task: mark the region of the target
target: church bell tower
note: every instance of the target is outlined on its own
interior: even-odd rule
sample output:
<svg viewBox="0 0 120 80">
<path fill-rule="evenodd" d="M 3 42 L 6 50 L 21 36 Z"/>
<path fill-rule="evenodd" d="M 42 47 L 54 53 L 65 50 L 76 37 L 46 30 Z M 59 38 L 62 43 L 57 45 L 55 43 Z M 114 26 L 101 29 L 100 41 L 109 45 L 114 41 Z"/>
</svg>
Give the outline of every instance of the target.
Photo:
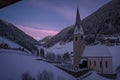
<svg viewBox="0 0 120 80">
<path fill-rule="evenodd" d="M 80 59 L 81 61 L 83 51 L 85 47 L 84 42 L 84 31 L 83 30 L 81 21 L 79 12 L 79 8 L 77 8 L 76 21 L 74 27 L 75 27 L 74 30 L 73 45 L 73 54 L 74 52 L 73 59 L 73 63 L 74 67 L 79 67 Z"/>
</svg>

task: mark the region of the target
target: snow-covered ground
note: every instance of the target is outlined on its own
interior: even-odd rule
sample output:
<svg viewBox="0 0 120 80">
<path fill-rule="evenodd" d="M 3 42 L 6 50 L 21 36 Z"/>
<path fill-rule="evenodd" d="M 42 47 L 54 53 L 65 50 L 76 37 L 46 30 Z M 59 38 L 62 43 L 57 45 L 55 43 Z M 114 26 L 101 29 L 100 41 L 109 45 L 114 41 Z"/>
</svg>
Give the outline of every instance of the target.
<svg viewBox="0 0 120 80">
<path fill-rule="evenodd" d="M 60 42 L 59 42 L 53 46 L 47 49 L 46 50 L 46 51 L 55 53 L 56 54 L 63 54 L 67 52 L 69 53 L 73 52 L 73 41 L 71 42 L 66 43 L 63 45 L 64 44 L 60 45 Z"/>
<path fill-rule="evenodd" d="M 38 61 L 36 60 L 38 57 L 33 56 L 25 52 L 10 50 L 8 50 L 0 49 L 0 79 L 3 80 L 19 80 L 21 79 L 21 75 L 25 72 L 27 72 L 31 74 L 31 75 L 35 77 L 37 76 L 39 72 L 42 72 L 42 70 L 47 70 L 53 72 L 54 76 L 55 76 L 55 80 L 59 79 L 57 77 L 61 76 L 66 80 L 74 80 L 76 79 L 72 76 L 57 68 L 51 64 L 48 63 L 43 61 Z M 44 49 L 46 53 L 47 52 L 54 52 L 56 54 L 63 54 L 67 52 L 69 53 L 73 52 L 73 42 L 68 42 L 70 43 L 67 43 L 60 45 L 60 43 L 58 43 L 50 48 L 46 49 Z M 107 45 L 108 51 L 109 49 L 111 56 L 112 54 L 113 62 L 113 69 L 115 72 L 115 70 L 120 64 L 120 46 L 112 46 L 108 47 Z M 6 43 L 12 48 L 18 48 L 21 47 L 17 44 L 5 38 L 1 37 L 0 38 L 0 42 L 4 41 Z M 95 74 L 94 72 L 93 74 L 86 78 L 85 80 L 91 80 L 89 79 L 94 80 L 92 79 L 97 80 L 98 80 L 100 76 Z M 116 80 L 120 80 L 120 75 L 119 78 Z M 109 80 L 104 78 L 104 79 L 101 80 L 107 80 Z M 100 80 L 102 79 L 100 77 Z"/>
<path fill-rule="evenodd" d="M 45 50 L 49 52 L 50 50 L 50 52 L 54 52 L 56 54 L 63 54 L 67 52 L 69 53 L 73 52 L 73 42 L 65 43 L 64 45 L 60 45 L 59 41 L 58 43 L 51 47 Z M 113 61 L 113 68 L 114 72 L 115 70 L 119 65 L 120 67 L 120 61 L 119 63 L 120 59 L 120 45 L 117 45 L 113 46 L 109 46 L 111 47 L 107 46 L 107 47 L 109 51 L 113 58 L 112 57 Z M 101 52 L 97 51 L 95 51 L 99 53 Z M 93 44 L 92 46 L 94 46 Z M 87 45 L 86 47 L 88 47 Z M 89 52 L 91 52 L 90 50 Z M 99 46 L 99 45 L 98 44 L 98 46 Z M 101 45 L 100 44 L 100 46 L 101 46 Z"/>
<path fill-rule="evenodd" d="M 3 37 L 0 37 L 0 43 L 4 42 L 5 43 L 9 45 L 9 47 L 14 48 L 19 48 L 21 46 L 17 44 L 12 41 L 9 40 Z"/>
<path fill-rule="evenodd" d="M 2 51 L 0 48 L 0 80 L 21 80 L 21 75 L 26 72 L 30 73 L 32 76 L 37 77 L 38 73 L 42 71 L 43 70 L 51 71 L 54 75 L 54 80 L 58 80 L 58 77 L 63 77 L 63 79 L 68 80 L 75 80 L 75 78 L 61 70 L 57 68 L 51 64 L 48 63 L 43 61 L 37 61 L 35 56 L 28 55 L 27 56 L 25 52 L 18 51 L 6 50 L 2 49 Z"/>
<path fill-rule="evenodd" d="M 9 48 L 18 48 L 23 47 L 18 44 L 4 37 L 0 37 L 0 43 L 4 43 L 8 44 Z M 30 51 L 24 48 L 24 52 L 25 51 L 30 54 L 32 54 Z"/>
<path fill-rule="evenodd" d="M 120 46 L 112 46 L 107 48 L 109 49 L 109 50 L 112 56 L 113 64 L 113 69 L 115 72 L 115 70 L 119 65 L 120 67 Z"/>
</svg>

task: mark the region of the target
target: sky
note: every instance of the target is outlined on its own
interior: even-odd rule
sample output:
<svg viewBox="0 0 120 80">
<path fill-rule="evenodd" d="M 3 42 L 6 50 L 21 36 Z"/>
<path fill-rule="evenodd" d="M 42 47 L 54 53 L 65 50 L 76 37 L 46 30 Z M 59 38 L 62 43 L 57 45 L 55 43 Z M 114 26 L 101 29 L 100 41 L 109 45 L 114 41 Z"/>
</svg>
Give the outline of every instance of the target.
<svg viewBox="0 0 120 80">
<path fill-rule="evenodd" d="M 60 31 L 68 26 L 73 25 L 74 25 L 75 22 L 76 12 L 77 7 L 79 7 L 79 8 L 81 19 L 83 19 L 88 16 L 94 12 L 102 6 L 112 0 L 23 0 L 19 2 L 4 8 L 0 9 L 0 19 L 7 21 L 14 24 L 16 26 L 27 34 L 31 36 L 35 39 L 38 40 L 44 38 L 46 36 L 51 35 L 55 35 Z"/>
</svg>

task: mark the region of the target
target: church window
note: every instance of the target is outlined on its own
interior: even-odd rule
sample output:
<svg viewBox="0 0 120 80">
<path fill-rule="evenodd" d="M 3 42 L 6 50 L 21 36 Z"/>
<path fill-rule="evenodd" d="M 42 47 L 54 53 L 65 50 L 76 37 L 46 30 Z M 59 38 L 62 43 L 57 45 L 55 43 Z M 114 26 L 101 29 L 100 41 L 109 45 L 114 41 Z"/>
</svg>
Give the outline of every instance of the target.
<svg viewBox="0 0 120 80">
<path fill-rule="evenodd" d="M 94 66 L 96 66 L 96 61 L 94 61 Z"/>
<path fill-rule="evenodd" d="M 89 61 L 89 65 L 91 66 L 91 61 Z"/>
<path fill-rule="evenodd" d="M 78 37 L 75 37 L 76 42 L 78 39 Z"/>
<path fill-rule="evenodd" d="M 108 68 L 108 62 L 107 61 L 105 62 L 106 68 Z"/>
<path fill-rule="evenodd" d="M 100 61 L 100 68 L 102 68 L 102 61 Z"/>
<path fill-rule="evenodd" d="M 83 36 L 81 36 L 81 40 L 83 40 Z"/>
</svg>

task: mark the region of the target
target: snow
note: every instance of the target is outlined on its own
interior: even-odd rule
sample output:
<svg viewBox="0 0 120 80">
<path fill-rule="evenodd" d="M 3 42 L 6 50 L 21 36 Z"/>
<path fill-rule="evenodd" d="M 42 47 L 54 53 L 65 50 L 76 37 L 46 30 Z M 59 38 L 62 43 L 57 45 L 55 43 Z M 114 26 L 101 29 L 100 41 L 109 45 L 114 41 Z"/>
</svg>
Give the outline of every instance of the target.
<svg viewBox="0 0 120 80">
<path fill-rule="evenodd" d="M 91 46 L 87 46 L 85 47 L 89 49 L 87 52 L 87 54 L 83 54 L 83 55 L 87 55 L 92 56 L 90 55 L 96 56 L 94 55 L 99 56 L 112 56 L 113 64 L 113 68 L 114 72 L 115 70 L 119 65 L 120 67 L 120 61 L 119 63 L 120 59 L 120 45 L 115 46 L 111 46 L 110 48 L 110 46 L 100 45 L 93 45 Z M 72 51 L 73 53 L 73 41 L 71 42 L 65 43 L 64 45 L 60 45 L 60 42 L 59 42 L 50 48 L 46 49 L 47 52 L 52 51 L 56 54 L 63 54 L 67 52 L 71 53 Z M 92 46 L 94 50 L 92 50 L 89 48 L 92 48 Z M 92 53 L 93 51 L 94 53 L 95 54 Z"/>
<path fill-rule="evenodd" d="M 35 59 L 37 58 L 34 56 L 29 55 L 25 55 L 24 56 L 25 52 L 18 51 L 6 50 L 0 49 L 0 79 L 3 80 L 21 80 L 21 78 L 20 78 L 23 73 L 26 72 L 30 73 L 32 76 L 37 77 L 38 73 L 42 71 L 43 70 L 47 70 L 53 72 L 55 79 L 56 80 L 57 80 L 58 75 L 59 76 L 64 76 L 62 77 L 66 80 L 74 80 L 76 79 L 72 76 L 64 72 L 53 65 L 43 61 L 39 61 Z"/>
<path fill-rule="evenodd" d="M 93 71 L 91 75 L 84 79 L 81 80 L 111 80 L 98 75 L 97 73 Z"/>
<path fill-rule="evenodd" d="M 56 54 L 63 54 L 68 52 L 69 53 L 73 52 L 73 45 L 72 47 L 73 43 L 74 42 L 70 42 L 60 45 L 60 42 L 58 42 L 58 43 L 51 47 L 47 49 L 47 52 L 52 52 Z"/>
<path fill-rule="evenodd" d="M 115 70 L 119 65 L 120 67 L 120 46 L 110 46 L 112 47 L 108 47 L 108 48 L 111 53 L 113 61 L 113 70 Z"/>
<path fill-rule="evenodd" d="M 9 47 L 14 48 L 19 48 L 20 46 L 12 41 L 9 40 L 3 37 L 0 37 L 0 43 L 4 42 L 5 43 L 9 45 Z"/>
<path fill-rule="evenodd" d="M 88 57 L 86 56 L 95 57 L 102 57 L 106 56 L 108 56 L 106 57 L 111 56 L 111 54 L 107 47 L 108 46 L 102 45 L 93 45 L 91 46 L 86 46 L 84 52 L 83 53 L 83 57 Z"/>
<path fill-rule="evenodd" d="M 116 39 L 120 37 L 104 37 L 105 41 L 107 39 L 111 39 L 118 40 Z"/>
</svg>

